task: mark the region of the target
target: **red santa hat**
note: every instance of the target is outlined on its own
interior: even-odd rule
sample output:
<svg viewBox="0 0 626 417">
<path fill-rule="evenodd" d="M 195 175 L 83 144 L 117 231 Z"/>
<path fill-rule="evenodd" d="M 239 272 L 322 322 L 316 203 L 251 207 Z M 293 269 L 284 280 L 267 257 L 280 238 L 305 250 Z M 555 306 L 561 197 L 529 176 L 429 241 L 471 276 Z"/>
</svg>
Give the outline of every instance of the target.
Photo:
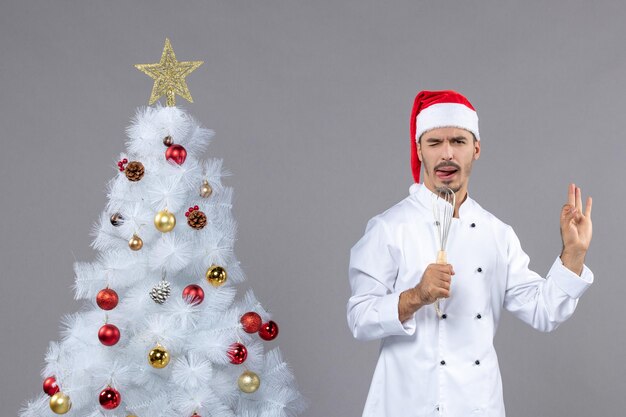
<svg viewBox="0 0 626 417">
<path fill-rule="evenodd" d="M 417 153 L 417 142 L 422 134 L 430 130 L 443 127 L 455 127 L 467 130 L 474 134 L 477 140 L 480 140 L 478 125 L 478 117 L 476 111 L 467 98 L 457 92 L 450 90 L 441 91 L 420 91 L 415 98 L 410 121 L 411 139 L 411 165 L 415 182 L 419 183 L 421 165 Z"/>
</svg>

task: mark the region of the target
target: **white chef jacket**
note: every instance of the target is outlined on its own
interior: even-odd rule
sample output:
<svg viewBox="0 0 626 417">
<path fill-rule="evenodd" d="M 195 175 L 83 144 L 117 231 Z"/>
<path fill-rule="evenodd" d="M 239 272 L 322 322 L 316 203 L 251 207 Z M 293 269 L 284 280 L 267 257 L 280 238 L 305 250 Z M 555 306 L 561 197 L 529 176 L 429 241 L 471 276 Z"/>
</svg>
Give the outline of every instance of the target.
<svg viewBox="0 0 626 417">
<path fill-rule="evenodd" d="M 347 306 L 348 324 L 355 338 L 362 340 L 382 339 L 379 356 L 362 417 L 404 417 L 445 416 L 456 417 L 505 417 L 501 378 L 493 340 L 503 307 L 523 321 L 543 332 L 551 331 L 572 315 L 578 300 L 594 280 L 592 272 L 585 266 L 580 277 L 563 266 L 558 256 L 545 279 L 528 268 L 529 260 L 512 228 L 485 210 L 468 196 L 459 208 L 459 217 L 452 220 L 447 247 L 448 262 L 454 267 L 450 297 L 441 301 L 442 318 L 438 317 L 432 305 L 422 307 L 408 320 L 401 324 L 398 315 L 399 293 L 417 285 L 428 265 L 435 262 L 439 243 L 433 212 L 435 196 L 425 185 L 412 184 L 409 196 L 388 210 L 370 220 L 364 235 L 351 250 L 349 277 L 352 293 Z"/>
</svg>

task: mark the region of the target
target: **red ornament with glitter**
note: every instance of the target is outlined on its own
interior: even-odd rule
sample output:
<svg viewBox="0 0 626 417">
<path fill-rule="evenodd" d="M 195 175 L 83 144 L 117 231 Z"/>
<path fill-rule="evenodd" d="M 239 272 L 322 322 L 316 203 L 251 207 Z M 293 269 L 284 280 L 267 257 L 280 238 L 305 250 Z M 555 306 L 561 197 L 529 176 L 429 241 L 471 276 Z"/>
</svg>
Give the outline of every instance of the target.
<svg viewBox="0 0 626 417">
<path fill-rule="evenodd" d="M 117 408 L 121 402 L 121 396 L 119 392 L 115 389 L 109 386 L 102 391 L 99 396 L 99 401 L 101 406 L 106 409 L 109 410 Z"/>
<path fill-rule="evenodd" d="M 101 343 L 106 346 L 112 346 L 116 344 L 120 339 L 120 331 L 115 325 L 111 324 L 105 324 L 100 328 L 98 333 L 98 337 Z"/>
<path fill-rule="evenodd" d="M 279 331 L 278 325 L 274 321 L 270 321 L 263 324 L 258 332 L 260 337 L 265 340 L 268 341 L 274 340 L 278 335 Z"/>
<path fill-rule="evenodd" d="M 254 333 L 258 332 L 261 328 L 262 322 L 260 315 L 255 312 L 247 312 L 241 317 L 240 322 L 243 326 L 243 330 L 248 333 Z"/>
<path fill-rule="evenodd" d="M 166 149 L 165 154 L 166 160 L 175 162 L 176 164 L 181 165 L 183 164 L 187 156 L 187 152 L 183 146 L 177 144 L 173 144 Z"/>
<path fill-rule="evenodd" d="M 190 304 L 197 305 L 201 303 L 204 299 L 204 292 L 202 288 L 198 285 L 194 284 L 190 284 L 183 289 L 182 295 L 183 299 Z"/>
<path fill-rule="evenodd" d="M 55 394 L 60 390 L 57 384 L 56 378 L 54 376 L 50 376 L 43 381 L 43 390 L 47 395 L 51 396 Z"/>
<path fill-rule="evenodd" d="M 111 310 L 115 308 L 119 302 L 119 298 L 116 292 L 112 289 L 106 288 L 99 291 L 96 297 L 96 302 L 99 307 L 104 310 Z"/>
<path fill-rule="evenodd" d="M 237 365 L 242 364 L 246 360 L 247 356 L 247 349 L 243 344 L 239 343 L 233 343 L 230 347 L 228 351 L 228 355 L 231 363 Z"/>
</svg>

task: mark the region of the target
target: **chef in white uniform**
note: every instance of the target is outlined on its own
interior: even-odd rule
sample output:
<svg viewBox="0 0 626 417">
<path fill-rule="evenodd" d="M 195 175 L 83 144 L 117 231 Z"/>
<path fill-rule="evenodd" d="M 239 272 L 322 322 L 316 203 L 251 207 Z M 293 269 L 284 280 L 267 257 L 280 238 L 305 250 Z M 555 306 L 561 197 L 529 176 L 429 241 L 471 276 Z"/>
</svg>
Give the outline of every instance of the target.
<svg viewBox="0 0 626 417">
<path fill-rule="evenodd" d="M 465 97 L 454 91 L 422 91 L 416 97 L 411 119 L 411 155 L 414 183 L 407 198 L 369 221 L 364 235 L 351 250 L 349 277 L 352 293 L 347 306 L 348 324 L 355 338 L 362 340 L 381 339 L 380 353 L 362 417 L 396 417 L 447 416 L 454 417 L 505 417 L 501 378 L 493 340 L 503 307 L 539 331 L 550 332 L 572 315 L 579 299 L 593 281 L 593 274 L 583 263 L 592 235 L 591 212 L 592 200 L 588 197 L 583 209 L 581 189 L 570 183 L 567 203 L 561 208 L 560 223 L 563 248 L 544 279 L 528 268 L 529 260 L 512 228 L 488 212 L 469 196 L 467 191 L 472 165 L 480 156 L 480 138 L 476 111 Z M 446 248 L 448 265 L 435 264 L 439 241 L 433 211 L 439 187 L 449 187 L 456 193 L 456 205 Z M 432 304 L 440 298 L 440 317 Z M 424 182 L 420 185 L 419 178 L 422 163 L 424 167 Z"/>
</svg>

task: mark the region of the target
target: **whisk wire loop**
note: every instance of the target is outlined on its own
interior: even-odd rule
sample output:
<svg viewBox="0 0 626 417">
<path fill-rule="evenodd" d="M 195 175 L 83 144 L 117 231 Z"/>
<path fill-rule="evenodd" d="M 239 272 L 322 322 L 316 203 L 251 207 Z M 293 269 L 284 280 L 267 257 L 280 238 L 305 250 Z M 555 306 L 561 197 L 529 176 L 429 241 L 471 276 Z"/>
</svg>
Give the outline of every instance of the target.
<svg viewBox="0 0 626 417">
<path fill-rule="evenodd" d="M 436 188 L 436 197 L 433 203 L 433 215 L 435 219 L 435 224 L 437 228 L 437 233 L 439 241 L 439 251 L 437 257 L 437 263 L 442 264 L 447 264 L 446 253 L 446 248 L 455 208 L 456 202 L 456 196 L 453 190 L 447 187 Z M 442 313 L 440 309 L 440 298 L 433 304 L 439 317 L 442 317 Z"/>
</svg>

